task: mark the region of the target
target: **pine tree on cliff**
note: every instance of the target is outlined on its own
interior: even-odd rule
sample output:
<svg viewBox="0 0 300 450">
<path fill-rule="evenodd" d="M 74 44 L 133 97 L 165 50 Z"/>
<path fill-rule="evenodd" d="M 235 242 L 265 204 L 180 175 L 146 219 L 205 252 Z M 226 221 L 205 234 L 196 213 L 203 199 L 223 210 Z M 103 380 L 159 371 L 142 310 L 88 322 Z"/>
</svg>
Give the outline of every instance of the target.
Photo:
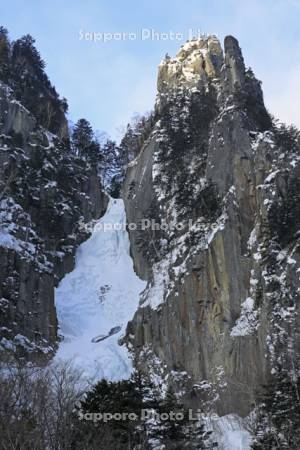
<svg viewBox="0 0 300 450">
<path fill-rule="evenodd" d="M 300 377 L 289 374 L 286 370 L 283 370 L 273 378 L 268 385 L 264 387 L 264 391 L 261 397 L 261 403 L 258 412 L 258 421 L 255 432 L 255 440 L 252 446 L 252 450 L 281 450 L 283 449 L 296 450 L 300 449 Z"/>
<path fill-rule="evenodd" d="M 279 195 L 277 199 L 273 202 L 268 212 L 268 216 L 270 228 L 273 235 L 282 248 L 289 244 L 296 236 L 300 228 L 300 179 L 297 177 L 287 179 L 286 190 L 284 193 Z"/>
<path fill-rule="evenodd" d="M 9 84 L 12 88 L 16 97 L 35 117 L 43 127 L 56 134 L 60 131 L 62 124 L 65 120 L 65 114 L 68 107 L 66 99 L 60 99 L 56 89 L 51 84 L 48 77 L 45 72 L 45 62 L 43 61 L 39 52 L 34 45 L 35 41 L 31 35 L 26 35 L 12 43 L 10 62 Z"/>
<path fill-rule="evenodd" d="M 8 37 L 8 30 L 1 26 L 0 29 L 0 80 L 7 84 L 9 76 L 10 52 L 10 45 Z"/>
<path fill-rule="evenodd" d="M 35 41 L 33 37 L 28 34 L 17 40 L 13 44 L 12 58 L 14 65 L 15 69 L 18 69 L 24 73 L 26 68 L 33 68 L 40 78 L 44 77 L 45 62 L 43 61 L 39 52 L 34 45 Z M 21 67 L 23 63 L 26 67 Z"/>
<path fill-rule="evenodd" d="M 134 159 L 138 152 L 139 148 L 139 143 L 138 136 L 133 128 L 130 124 L 128 124 L 124 136 L 121 141 L 120 145 L 120 149 L 122 153 L 122 156 L 124 161 L 124 165 L 129 163 L 130 161 Z"/>
<path fill-rule="evenodd" d="M 137 157 L 144 143 L 149 136 L 152 130 L 154 123 L 154 114 L 150 112 L 150 114 L 143 116 L 136 115 L 132 120 L 131 123 L 127 124 L 127 127 L 123 137 L 120 143 L 119 149 L 120 153 L 120 158 L 122 158 L 124 166 Z"/>
<path fill-rule="evenodd" d="M 12 43 L 12 57 L 11 57 L 13 72 L 12 76 L 13 78 L 13 86 L 17 99 L 21 101 L 29 110 L 35 112 L 36 108 L 35 101 L 36 103 L 36 93 L 40 88 L 41 83 L 45 82 L 46 76 L 44 73 L 45 64 L 40 55 L 40 54 L 34 45 L 35 42 L 31 35 L 26 35 Z"/>
<path fill-rule="evenodd" d="M 288 151 L 290 153 L 294 152 L 297 153 L 299 152 L 300 142 L 300 131 L 296 127 L 292 125 L 288 126 L 275 120 L 274 121 L 273 128 L 276 145 L 280 148 L 280 150 L 284 152 Z"/>
</svg>

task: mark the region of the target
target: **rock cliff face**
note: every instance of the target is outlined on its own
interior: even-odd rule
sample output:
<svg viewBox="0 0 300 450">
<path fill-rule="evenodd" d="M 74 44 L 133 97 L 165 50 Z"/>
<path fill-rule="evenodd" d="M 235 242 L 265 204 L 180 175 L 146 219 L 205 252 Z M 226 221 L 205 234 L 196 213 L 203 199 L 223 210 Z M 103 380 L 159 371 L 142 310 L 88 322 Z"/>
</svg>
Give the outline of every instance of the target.
<svg viewBox="0 0 300 450">
<path fill-rule="evenodd" d="M 138 310 L 128 327 L 126 340 L 142 369 L 153 375 L 153 380 L 171 380 L 184 395 L 187 401 L 204 404 L 222 414 L 233 412 L 246 416 L 254 405 L 257 388 L 284 364 L 298 364 L 296 355 L 299 348 L 298 318 L 299 298 L 299 174 L 300 170 L 299 135 L 287 128 L 275 126 L 265 108 L 260 84 L 250 69 L 246 70 L 242 54 L 236 39 L 230 36 L 225 39 L 224 52 L 216 38 L 212 36 L 186 43 L 174 59 L 167 57 L 159 66 L 155 125 L 150 136 L 137 157 L 128 168 L 123 192 L 128 222 L 138 224 L 137 230 L 129 225 L 132 253 L 137 273 L 148 282 Z M 153 230 L 149 227 L 150 219 L 161 226 Z"/>
<path fill-rule="evenodd" d="M 15 100 L 13 91 L 2 83 L 0 89 L 0 303 L 1 349 L 16 351 L 20 354 L 46 354 L 53 351 L 57 338 L 57 322 L 54 301 L 54 288 L 65 273 L 69 272 L 74 266 L 74 254 L 77 247 L 87 236 L 80 224 L 100 217 L 106 209 L 107 199 L 101 188 L 100 180 L 95 169 L 86 161 L 77 157 L 69 151 L 63 138 L 67 138 L 66 119 L 61 125 L 61 138 L 46 131 L 20 102 Z"/>
</svg>

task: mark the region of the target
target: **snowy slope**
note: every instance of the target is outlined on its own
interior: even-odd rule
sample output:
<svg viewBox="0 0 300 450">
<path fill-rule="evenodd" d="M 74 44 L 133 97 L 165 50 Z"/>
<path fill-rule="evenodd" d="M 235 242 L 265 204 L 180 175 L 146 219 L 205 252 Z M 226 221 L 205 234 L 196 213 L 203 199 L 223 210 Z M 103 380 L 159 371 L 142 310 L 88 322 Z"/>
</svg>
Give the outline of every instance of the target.
<svg viewBox="0 0 300 450">
<path fill-rule="evenodd" d="M 218 442 L 218 450 L 250 450 L 252 441 L 251 436 L 247 428 L 247 419 L 243 419 L 235 414 L 228 414 L 228 415 L 217 418 L 217 420 L 208 420 L 207 425 L 208 425 L 208 429 L 213 430 L 213 439 Z"/>
<path fill-rule="evenodd" d="M 64 277 L 56 290 L 56 304 L 60 333 L 63 337 L 56 355 L 55 359 L 68 360 L 72 359 L 75 365 L 84 371 L 87 376 L 96 380 L 103 377 L 114 381 L 129 377 L 132 369 L 132 363 L 126 347 L 118 345 L 118 341 L 124 332 L 127 323 L 132 317 L 138 305 L 139 294 L 145 287 L 145 283 L 138 278 L 134 271 L 132 260 L 129 254 L 129 240 L 125 227 L 125 213 L 123 201 L 111 199 L 106 213 L 97 223 L 91 237 L 78 248 L 75 269 Z M 111 330 L 114 334 L 101 341 Z M 120 331 L 112 330 L 114 327 L 121 327 Z M 108 228 L 114 228 L 109 230 L 104 230 L 104 224 Z M 113 227 L 107 224 L 114 224 Z"/>
</svg>

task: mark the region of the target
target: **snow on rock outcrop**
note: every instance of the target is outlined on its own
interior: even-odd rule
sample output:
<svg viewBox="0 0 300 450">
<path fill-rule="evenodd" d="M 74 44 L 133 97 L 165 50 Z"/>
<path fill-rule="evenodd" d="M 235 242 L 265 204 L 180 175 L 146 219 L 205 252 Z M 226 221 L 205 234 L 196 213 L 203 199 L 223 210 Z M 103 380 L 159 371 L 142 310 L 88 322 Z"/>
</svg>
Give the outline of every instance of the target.
<svg viewBox="0 0 300 450">
<path fill-rule="evenodd" d="M 206 38 L 202 37 L 198 39 L 194 39 L 185 43 L 174 58 L 167 57 L 159 64 L 158 83 L 158 89 L 159 93 L 163 93 L 173 87 L 178 88 L 178 85 L 182 83 L 191 87 L 197 87 L 200 81 L 206 81 L 208 77 L 215 77 L 219 76 L 223 60 L 223 54 L 222 49 L 218 40 L 215 36 L 209 36 Z"/>
<path fill-rule="evenodd" d="M 56 355 L 56 359 L 68 360 L 72 359 L 77 367 L 83 370 L 85 375 L 96 380 L 103 377 L 115 381 L 129 377 L 132 369 L 132 363 L 128 350 L 123 346 L 118 345 L 118 341 L 124 332 L 128 321 L 132 318 L 138 306 L 139 294 L 146 284 L 138 278 L 134 271 L 132 262 L 129 252 L 129 241 L 125 224 L 125 214 L 123 201 L 111 199 L 106 214 L 98 221 L 90 238 L 79 247 L 76 256 L 76 265 L 74 270 L 63 278 L 56 291 L 56 305 L 60 332 L 63 338 Z"/>
<path fill-rule="evenodd" d="M 249 296 L 242 304 L 241 314 L 236 323 L 232 329 L 230 334 L 232 337 L 237 336 L 244 336 L 248 335 L 252 333 L 257 329 L 258 325 L 258 312 L 254 306 L 254 300 Z"/>
</svg>

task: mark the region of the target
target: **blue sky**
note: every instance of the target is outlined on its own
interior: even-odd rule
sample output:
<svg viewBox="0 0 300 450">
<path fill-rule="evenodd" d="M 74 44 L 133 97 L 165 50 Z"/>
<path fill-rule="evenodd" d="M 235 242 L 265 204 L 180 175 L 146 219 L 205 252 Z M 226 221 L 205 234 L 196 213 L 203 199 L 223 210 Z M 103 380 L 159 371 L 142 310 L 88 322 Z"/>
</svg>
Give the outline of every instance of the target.
<svg viewBox="0 0 300 450">
<path fill-rule="evenodd" d="M 174 40 L 140 39 L 141 30 L 145 29 L 170 36 L 169 32 L 180 33 L 187 37 L 189 28 L 217 35 L 222 40 L 227 33 L 237 37 L 243 50 L 246 64 L 252 67 L 257 77 L 263 81 L 266 103 L 271 112 L 282 120 L 300 126 L 300 85 L 300 0 L 147 0 L 105 0 L 74 0 L 70 1 L 53 0 L 49 2 L 38 0 L 12 0 L 8 1 L 0 0 L 1 12 L 1 24 L 8 28 L 12 39 L 28 33 L 32 34 L 47 66 L 47 73 L 60 94 L 69 100 L 69 118 L 74 121 L 81 117 L 87 118 L 96 130 L 105 131 L 117 139 L 121 130 L 135 113 L 142 113 L 151 110 L 155 99 L 157 67 L 166 52 L 173 56 L 184 41 Z M 80 38 L 80 31 L 104 33 L 136 33 L 137 39 L 103 42 L 94 42 Z"/>
</svg>

